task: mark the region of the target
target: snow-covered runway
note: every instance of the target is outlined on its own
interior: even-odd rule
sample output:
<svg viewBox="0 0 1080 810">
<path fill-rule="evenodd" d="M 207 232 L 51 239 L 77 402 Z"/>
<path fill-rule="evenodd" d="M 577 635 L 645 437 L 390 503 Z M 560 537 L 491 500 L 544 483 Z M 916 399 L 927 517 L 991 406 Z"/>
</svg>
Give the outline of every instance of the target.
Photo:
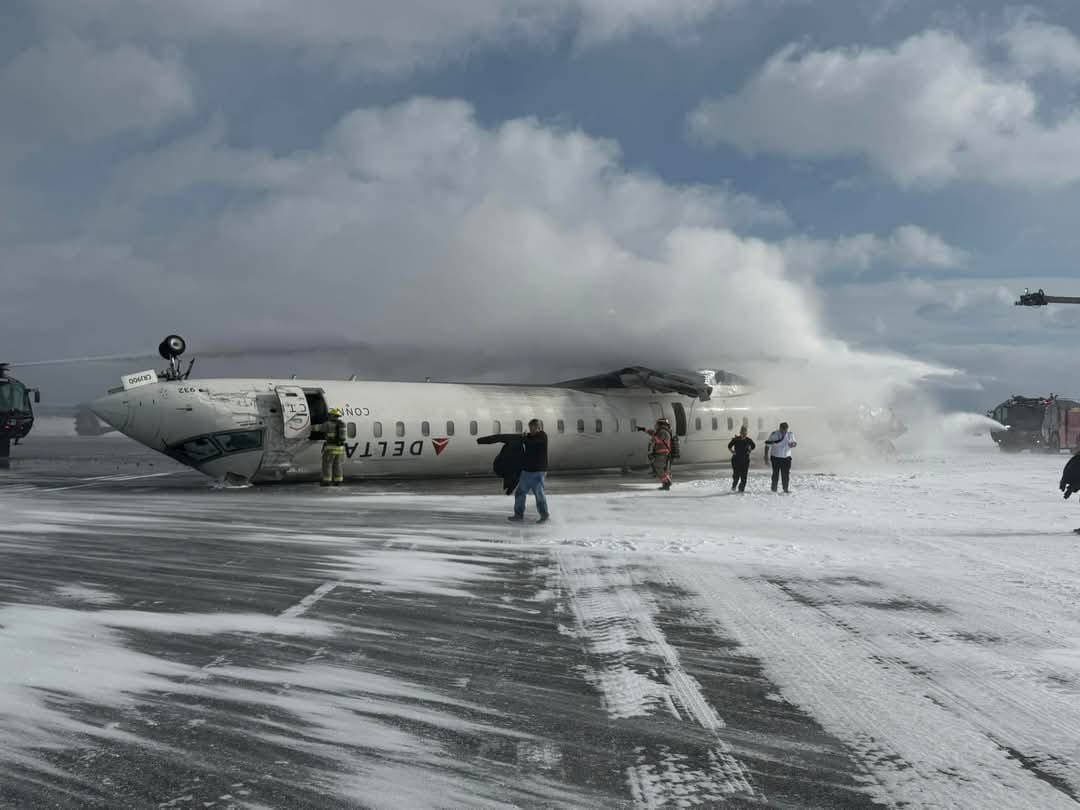
<svg viewBox="0 0 1080 810">
<path fill-rule="evenodd" d="M 458 484 L 356 485 L 339 492 L 298 485 L 222 491 L 119 440 L 98 440 L 86 458 L 62 461 L 58 452 L 23 458 L 0 478 L 0 806 L 141 807 L 661 807 L 758 806 L 1077 807 L 1080 794 L 1080 539 L 1071 533 L 1080 511 L 1055 491 L 1064 457 L 999 455 L 987 442 L 942 456 L 907 457 L 886 468 L 795 468 L 791 497 L 771 495 L 761 472 L 753 473 L 747 496 L 730 495 L 724 472 L 681 471 L 671 494 L 615 477 L 550 480 L 553 521 L 543 526 L 506 524 L 509 502 L 494 480 Z"/>
</svg>

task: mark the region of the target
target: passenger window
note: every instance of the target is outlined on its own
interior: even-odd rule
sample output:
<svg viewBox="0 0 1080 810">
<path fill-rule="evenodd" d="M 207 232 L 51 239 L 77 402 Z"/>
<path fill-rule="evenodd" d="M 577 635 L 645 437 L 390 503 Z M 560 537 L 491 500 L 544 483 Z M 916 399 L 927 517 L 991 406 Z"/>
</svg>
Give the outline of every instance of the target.
<svg viewBox="0 0 1080 810">
<path fill-rule="evenodd" d="M 712 430 L 714 431 L 718 430 L 719 425 L 718 424 L 718 417 L 712 417 L 711 424 Z M 729 419 L 728 429 L 731 430 L 731 420 Z"/>
<path fill-rule="evenodd" d="M 519 434 L 523 432 L 523 424 L 521 420 L 515 420 L 515 432 Z"/>
<path fill-rule="evenodd" d="M 558 433 L 564 433 L 565 429 L 565 424 L 563 419 L 558 419 L 556 423 L 556 428 Z"/>
<path fill-rule="evenodd" d="M 404 437 L 405 433 L 405 427 L 404 423 L 399 421 L 395 425 L 395 430 L 396 436 L 400 437 Z"/>
<path fill-rule="evenodd" d="M 585 429 L 585 423 L 583 419 L 579 419 L 577 422 L 577 431 L 580 433 L 584 433 Z"/>
<path fill-rule="evenodd" d="M 446 426 L 446 436 L 454 436 L 454 421 L 447 421 Z"/>
<path fill-rule="evenodd" d="M 356 437 L 357 431 L 356 424 L 350 421 L 347 425 L 347 437 L 351 439 Z"/>
<path fill-rule="evenodd" d="M 422 436 L 427 437 L 430 435 L 430 423 L 427 421 L 423 421 L 421 424 L 421 432 Z"/>
<path fill-rule="evenodd" d="M 702 422 L 700 418 L 698 417 L 699 418 L 695 418 L 695 431 L 701 431 L 702 427 Z"/>
<path fill-rule="evenodd" d="M 501 420 L 493 420 L 493 434 L 501 434 Z"/>
<path fill-rule="evenodd" d="M 620 424 L 618 418 L 616 418 L 612 421 L 614 422 L 613 427 L 614 432 L 619 432 L 620 428 Z"/>
<path fill-rule="evenodd" d="M 630 423 L 630 428 L 631 432 L 636 431 L 638 426 L 637 423 L 636 418 L 631 418 Z"/>
<path fill-rule="evenodd" d="M 380 421 L 377 421 L 372 424 L 373 436 L 376 438 L 381 438 L 382 434 L 382 425 Z"/>
<path fill-rule="evenodd" d="M 469 428 L 470 435 L 474 436 L 478 434 L 478 425 L 477 421 L 470 421 Z"/>
<path fill-rule="evenodd" d="M 602 432 L 603 426 L 602 420 L 598 419 L 595 422 L 595 432 L 598 433 Z"/>
</svg>

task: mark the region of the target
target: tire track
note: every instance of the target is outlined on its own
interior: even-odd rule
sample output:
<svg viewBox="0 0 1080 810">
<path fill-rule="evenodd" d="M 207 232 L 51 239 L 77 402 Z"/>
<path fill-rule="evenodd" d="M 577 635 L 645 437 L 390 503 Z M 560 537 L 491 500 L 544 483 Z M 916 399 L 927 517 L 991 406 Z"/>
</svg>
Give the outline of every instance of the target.
<svg viewBox="0 0 1080 810">
<path fill-rule="evenodd" d="M 964 617 L 948 610 L 939 613 L 920 609 L 884 610 L 880 606 L 889 603 L 841 600 L 822 587 L 823 583 L 802 580 L 797 588 L 812 595 L 822 611 L 855 635 L 862 634 L 861 628 L 873 628 L 879 652 L 872 658 L 883 668 L 902 669 L 919 679 L 918 686 L 926 696 L 961 722 L 979 729 L 1012 759 L 1033 764 L 1026 769 L 1076 801 L 1080 792 L 1080 743 L 1076 731 L 1080 726 L 1080 705 L 1075 696 L 1059 688 L 1036 666 L 1039 660 L 1028 651 L 1041 648 L 1047 643 L 1028 630 L 1022 637 L 1020 628 L 1006 619 L 1002 628 L 991 610 L 978 612 L 994 623 L 973 635 L 977 638 L 1009 633 L 1014 644 L 1019 640 L 1024 654 L 1008 656 L 1008 650 L 997 650 L 965 638 Z M 960 605 L 990 604 L 1000 595 L 977 580 L 950 581 L 950 601 Z M 893 600 L 892 604 L 920 604 L 919 600 Z"/>
<path fill-rule="evenodd" d="M 760 658 L 787 698 L 812 712 L 830 732 L 845 740 L 878 783 L 877 798 L 891 803 L 923 806 L 1077 807 L 1074 801 L 1054 786 L 1034 775 L 974 723 L 945 702 L 927 697 L 927 675 L 896 656 L 888 634 L 882 632 L 880 615 L 833 615 L 826 605 L 814 605 L 814 599 L 796 598 L 779 585 L 759 579 L 745 580 L 714 567 L 707 574 L 701 566 L 681 564 L 671 568 L 679 583 L 700 595 L 701 604 L 725 630 Z"/>
<path fill-rule="evenodd" d="M 635 582 L 629 571 L 577 550 L 556 552 L 557 581 L 551 585 L 575 620 L 573 633 L 581 639 L 594 664 L 584 676 L 599 692 L 611 718 L 622 721 L 666 710 L 679 724 L 691 723 L 700 730 L 688 737 L 685 749 L 664 743 L 636 747 L 634 763 L 626 769 L 627 782 L 637 807 L 708 806 L 732 798 L 765 802 L 765 797 L 753 781 L 750 770 L 733 754 L 731 746 L 718 734 L 726 724 L 706 699 L 698 682 L 683 668 L 678 654 L 656 622 L 657 605 L 640 593 L 641 585 Z M 706 744 L 692 745 L 695 737 Z"/>
</svg>

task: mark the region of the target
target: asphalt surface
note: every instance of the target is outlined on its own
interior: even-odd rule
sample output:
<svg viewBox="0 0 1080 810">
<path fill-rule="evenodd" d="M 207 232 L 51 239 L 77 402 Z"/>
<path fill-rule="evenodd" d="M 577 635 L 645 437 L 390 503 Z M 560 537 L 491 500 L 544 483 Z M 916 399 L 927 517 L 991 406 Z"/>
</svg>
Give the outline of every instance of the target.
<svg viewBox="0 0 1080 810">
<path fill-rule="evenodd" d="M 0 471 L 0 654 L 8 658 L 0 692 L 0 807 L 269 807 L 296 808 L 417 807 L 872 807 L 866 769 L 808 715 L 779 697 L 759 663 L 700 614 L 651 558 L 564 546 L 555 525 L 507 530 L 508 501 L 478 498 L 475 512 L 443 499 L 498 493 L 498 480 L 365 484 L 332 491 L 301 484 L 226 490 L 210 486 L 202 476 L 120 438 L 69 439 L 43 437 L 16 449 L 11 469 Z M 647 647 L 622 642 L 619 618 L 594 608 L 607 594 L 650 605 L 658 641 Z M 550 480 L 551 495 L 618 488 L 626 480 L 614 475 Z M 642 680 L 672 684 L 667 698 L 634 694 Z M 611 696 L 626 690 L 627 710 Z"/>
</svg>

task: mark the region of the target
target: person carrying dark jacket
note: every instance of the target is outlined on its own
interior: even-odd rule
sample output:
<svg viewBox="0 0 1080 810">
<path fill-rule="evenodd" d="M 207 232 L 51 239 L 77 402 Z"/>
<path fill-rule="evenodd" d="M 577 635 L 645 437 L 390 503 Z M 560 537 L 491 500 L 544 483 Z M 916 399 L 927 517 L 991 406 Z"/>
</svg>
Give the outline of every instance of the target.
<svg viewBox="0 0 1080 810">
<path fill-rule="evenodd" d="M 534 496 L 539 517 L 538 523 L 549 520 L 549 509 L 544 490 L 544 482 L 548 465 L 548 439 L 539 419 L 534 418 L 529 421 L 527 433 L 522 436 L 522 470 L 515 492 L 514 514 L 507 519 L 511 521 L 523 521 L 527 496 L 531 491 Z"/>
<path fill-rule="evenodd" d="M 750 455 L 756 448 L 756 444 L 748 435 L 748 425 L 742 424 L 739 435 L 734 437 L 729 441 L 728 448 L 732 455 L 731 462 L 733 474 L 732 491 L 737 489 L 740 493 L 745 491 L 750 461 Z"/>
<path fill-rule="evenodd" d="M 512 494 L 518 485 L 524 461 L 523 438 L 522 434 L 494 434 L 477 438 L 477 444 L 487 444 L 502 443 L 503 445 L 493 462 L 492 468 L 494 473 L 502 478 L 504 492 L 508 495 Z"/>
</svg>

